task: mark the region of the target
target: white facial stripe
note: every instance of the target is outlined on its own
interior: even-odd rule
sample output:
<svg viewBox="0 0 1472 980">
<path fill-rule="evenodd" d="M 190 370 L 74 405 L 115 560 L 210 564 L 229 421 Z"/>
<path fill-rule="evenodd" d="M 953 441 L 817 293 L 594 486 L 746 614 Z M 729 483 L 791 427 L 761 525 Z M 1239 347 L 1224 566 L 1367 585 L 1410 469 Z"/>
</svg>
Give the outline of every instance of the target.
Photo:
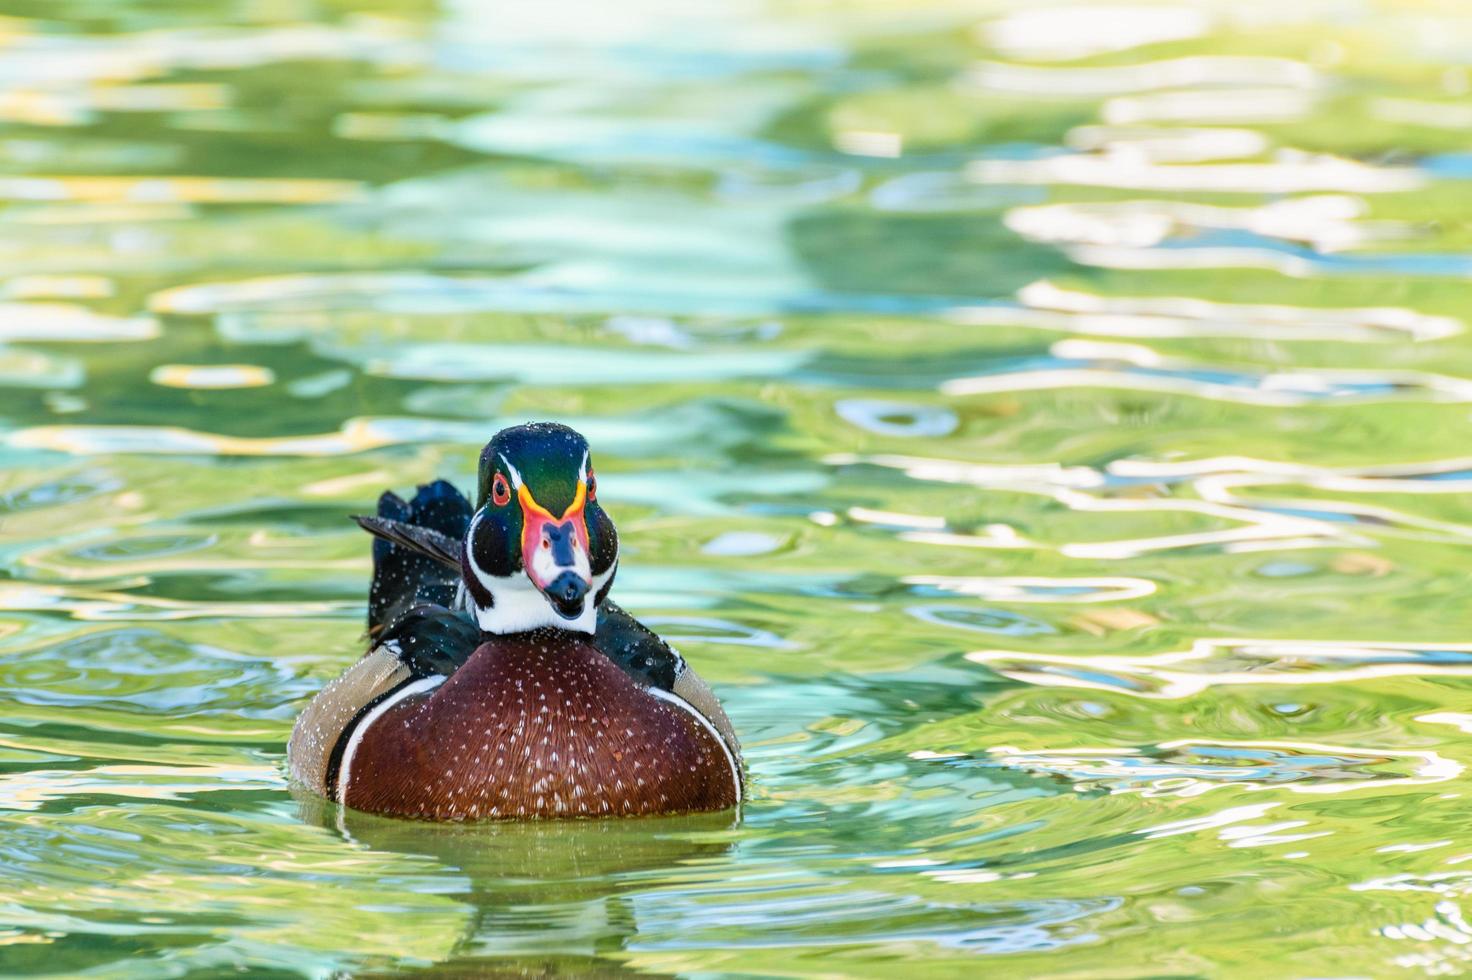
<svg viewBox="0 0 1472 980">
<path fill-rule="evenodd" d="M 593 634 L 596 628 L 596 607 L 593 602 L 617 569 L 617 561 L 604 573 L 594 576 L 580 616 L 572 620 L 562 617 L 543 593 L 523 573 L 501 578 L 487 573 L 475 563 L 474 554 L 470 552 L 470 568 L 478 583 L 493 597 L 494 606 L 487 608 L 478 606 L 467 589 L 463 597 L 466 608 L 474 614 L 481 629 L 487 632 L 502 634 L 520 632 L 545 626 Z"/>
<path fill-rule="evenodd" d="M 352 763 L 362 738 L 372 724 L 389 709 L 409 696 L 435 689 L 448 678 L 438 675 L 410 683 L 375 707 L 358 725 L 351 736 L 342 758 L 339 769 L 336 800 L 340 803 L 345 801 Z"/>
<path fill-rule="evenodd" d="M 735 790 L 735 803 L 738 807 L 743 801 L 742 778 L 740 768 L 733 753 L 719 732 L 709 720 L 689 703 L 673 693 L 652 686 L 646 689 L 648 693 L 686 712 L 700 724 L 715 740 L 720 747 L 730 767 Z"/>
<path fill-rule="evenodd" d="M 497 454 L 505 466 L 511 479 L 513 489 L 519 490 L 523 484 L 522 478 L 516 467 L 511 464 L 504 454 Z"/>
<path fill-rule="evenodd" d="M 476 573 L 478 578 L 481 577 L 482 571 L 477 564 L 472 546 L 478 526 L 484 512 L 483 510 L 475 513 L 466 532 L 463 547 L 468 563 Z"/>
<path fill-rule="evenodd" d="M 514 490 L 519 490 L 524 482 L 518 469 L 503 454 L 497 453 L 506 469 Z M 586 482 L 590 459 L 590 452 L 585 449 L 580 465 L 578 478 L 580 482 Z"/>
<path fill-rule="evenodd" d="M 596 627 L 596 607 L 593 602 L 617 570 L 617 555 L 607 571 L 597 576 L 591 574 L 591 557 L 581 543 L 574 544 L 574 571 L 591 582 L 582 614 L 572 621 L 563 618 L 524 572 L 505 577 L 495 576 L 478 565 L 471 543 L 474 539 L 485 511 L 476 512 L 467 531 L 466 558 L 471 573 L 482 588 L 493 597 L 494 606 L 487 608 L 479 607 L 469 590 L 462 585 L 457 590 L 456 607 L 472 612 L 483 631 L 502 634 L 524 631 L 544 626 L 593 633 Z M 551 565 L 551 556 L 538 547 L 533 556 L 537 572 L 548 583 L 561 572 Z M 499 455 L 513 479 L 520 487 L 520 475 L 504 456 Z"/>
</svg>

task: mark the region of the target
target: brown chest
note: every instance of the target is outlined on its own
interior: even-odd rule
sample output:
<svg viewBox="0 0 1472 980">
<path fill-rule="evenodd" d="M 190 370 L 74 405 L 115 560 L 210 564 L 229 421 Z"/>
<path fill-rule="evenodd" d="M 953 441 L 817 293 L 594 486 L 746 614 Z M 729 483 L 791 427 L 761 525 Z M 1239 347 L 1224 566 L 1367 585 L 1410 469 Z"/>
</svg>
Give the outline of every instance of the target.
<svg viewBox="0 0 1472 980">
<path fill-rule="evenodd" d="M 722 809 L 736 804 L 738 789 L 729 754 L 711 728 L 687 704 L 641 688 L 599 652 L 578 638 L 550 645 L 499 638 L 480 647 L 468 662 L 440 685 L 395 700 L 357 732 L 341 776 L 342 801 L 355 808 L 403 816 L 443 820 L 650 814 Z"/>
</svg>

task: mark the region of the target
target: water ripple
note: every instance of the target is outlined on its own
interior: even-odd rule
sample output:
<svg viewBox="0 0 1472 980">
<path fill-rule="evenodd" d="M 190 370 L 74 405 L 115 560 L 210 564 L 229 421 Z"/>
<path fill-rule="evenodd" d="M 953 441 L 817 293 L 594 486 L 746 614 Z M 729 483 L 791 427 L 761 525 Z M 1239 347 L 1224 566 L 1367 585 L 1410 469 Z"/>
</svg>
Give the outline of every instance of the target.
<svg viewBox="0 0 1472 980">
<path fill-rule="evenodd" d="M 1211 689 L 1237 685 L 1340 685 L 1398 676 L 1472 677 L 1472 644 L 1415 644 L 1357 641 L 1349 642 L 1230 638 L 1197 640 L 1188 650 L 1155 654 L 1078 656 L 990 650 L 967 653 L 966 659 L 1020 682 L 1043 686 L 1074 687 L 1113 691 L 1149 699 L 1176 699 L 1192 697 Z"/>
<path fill-rule="evenodd" d="M 1464 640 L 1472 459 L 1458 454 L 1469 424 L 1467 124 L 1472 18 L 1451 5 L 1358 0 L 947 5 L 587 4 L 242 4 L 228 25 L 209 4 L 29 3 L 36 17 L 0 17 L 0 403 L 0 974 L 642 974 L 1139 976 L 1455 974 L 1466 970 L 1471 647 Z M 343 517 L 441 474 L 469 487 L 488 432 L 533 417 L 565 420 L 589 436 L 625 557 L 614 596 L 674 641 L 718 692 L 742 738 L 752 790 L 742 813 L 657 820 L 431 827 L 342 810 L 287 786 L 283 747 L 303 700 L 360 654 L 366 541 Z"/>
<path fill-rule="evenodd" d="M 1080 790 L 1099 788 L 1115 793 L 1138 793 L 1150 797 L 1192 797 L 1227 786 L 1258 790 L 1279 787 L 1302 793 L 1328 793 L 1383 788 L 1383 784 L 1420 785 L 1451 780 L 1461 773 L 1462 765 L 1431 752 L 1382 751 L 1296 742 L 1214 742 L 1187 738 L 1142 748 L 1087 748 L 1026 751 L 1008 746 L 989 749 L 994 763 L 1046 775 L 1060 775 L 1075 783 Z M 1326 834 L 1315 833 L 1295 836 L 1299 840 Z"/>
<path fill-rule="evenodd" d="M 959 308 L 950 312 L 950 317 L 964 323 L 1025 326 L 1034 328 L 1094 335 L 1140 338 L 1241 337 L 1293 340 L 1329 340 L 1356 343 L 1380 343 L 1435 340 L 1461 333 L 1466 327 L 1460 319 L 1395 307 L 1351 308 L 1224 303 L 1192 297 L 1144 297 L 1106 296 L 1062 288 L 1048 281 L 1034 282 L 1017 293 L 1021 308 L 1003 306 Z"/>
<path fill-rule="evenodd" d="M 951 379 L 940 386 L 943 394 L 955 396 L 991 395 L 1006 392 L 1097 386 L 1162 392 L 1260 405 L 1297 405 L 1320 400 L 1385 399 L 1417 394 L 1445 401 L 1472 401 L 1472 381 L 1448 376 L 1401 371 L 1341 371 L 1301 368 L 1288 372 L 1253 373 L 1168 359 L 1143 346 L 1080 340 L 1056 342 L 1049 350 L 1054 359 L 1033 369 Z"/>
<path fill-rule="evenodd" d="M 1380 167 L 1329 155 L 1307 156 L 1299 160 L 1268 163 L 1230 163 L 1183 165 L 1154 164 L 1120 157 L 1072 154 L 1033 160 L 980 160 L 967 168 L 967 177 L 980 183 L 1073 185 L 1162 192 L 1220 192 L 1250 194 L 1281 194 L 1332 192 L 1375 194 L 1418 190 L 1426 181 L 1426 175 L 1414 167 Z"/>
</svg>

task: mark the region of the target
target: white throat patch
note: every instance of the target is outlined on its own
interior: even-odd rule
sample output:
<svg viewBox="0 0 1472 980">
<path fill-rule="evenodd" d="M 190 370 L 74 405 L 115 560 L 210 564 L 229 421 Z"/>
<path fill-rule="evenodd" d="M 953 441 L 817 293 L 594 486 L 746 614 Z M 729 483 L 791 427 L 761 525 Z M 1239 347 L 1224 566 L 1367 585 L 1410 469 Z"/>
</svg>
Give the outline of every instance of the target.
<svg viewBox="0 0 1472 980">
<path fill-rule="evenodd" d="M 488 633 L 506 634 L 526 631 L 542 627 L 549 627 L 593 634 L 596 628 L 596 598 L 617 569 L 617 560 L 601 575 L 592 576 L 592 585 L 584 599 L 583 612 L 575 619 L 569 620 L 558 613 L 544 594 L 536 588 L 523 571 L 504 578 L 495 576 L 480 568 L 475 561 L 473 550 L 467 550 L 467 563 L 478 584 L 493 597 L 494 605 L 488 608 L 480 607 L 463 583 L 457 593 L 457 606 L 473 613 L 481 629 Z M 468 531 L 468 536 L 473 536 L 481 515 L 477 514 Z"/>
</svg>

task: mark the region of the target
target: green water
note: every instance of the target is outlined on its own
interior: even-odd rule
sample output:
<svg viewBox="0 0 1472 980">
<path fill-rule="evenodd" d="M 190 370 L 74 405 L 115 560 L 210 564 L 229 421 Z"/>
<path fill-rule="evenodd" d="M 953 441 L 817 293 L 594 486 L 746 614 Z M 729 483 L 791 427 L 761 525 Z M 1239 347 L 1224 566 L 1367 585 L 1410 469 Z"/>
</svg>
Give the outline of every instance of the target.
<svg viewBox="0 0 1472 980">
<path fill-rule="evenodd" d="M 1395 976 L 1471 971 L 1472 637 L 1467 634 L 1472 488 L 1472 17 L 1459 2 L 1231 0 L 1130 9 L 990 2 L 492 4 L 475 0 L 3 0 L 0 42 L 0 974 L 111 977 L 432 973 L 742 976 Z M 441 473 L 468 484 L 479 445 L 503 423 L 566 420 L 588 435 L 624 548 L 617 598 L 672 640 L 717 688 L 744 740 L 752 797 L 740 817 L 441 828 L 337 812 L 291 792 L 283 747 L 298 708 L 360 652 L 369 544 L 344 516 Z"/>
</svg>

